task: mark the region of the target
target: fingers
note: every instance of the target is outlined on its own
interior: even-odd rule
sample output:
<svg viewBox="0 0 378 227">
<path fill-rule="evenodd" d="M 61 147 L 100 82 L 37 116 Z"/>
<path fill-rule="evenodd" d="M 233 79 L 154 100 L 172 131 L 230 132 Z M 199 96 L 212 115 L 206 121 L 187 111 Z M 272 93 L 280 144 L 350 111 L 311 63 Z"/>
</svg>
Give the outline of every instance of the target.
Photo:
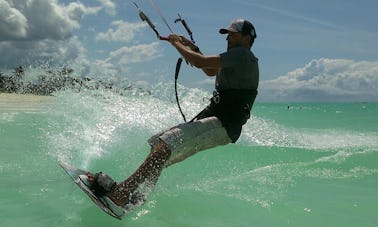
<svg viewBox="0 0 378 227">
<path fill-rule="evenodd" d="M 189 44 L 187 43 L 190 42 L 187 38 L 181 35 L 179 36 L 181 40 L 181 42 L 185 45 Z"/>
<path fill-rule="evenodd" d="M 172 34 L 168 36 L 169 42 L 173 43 L 172 44 L 176 42 L 181 42 L 181 37 L 175 34 Z"/>
<path fill-rule="evenodd" d="M 169 40 L 173 45 L 175 42 L 179 42 L 185 46 L 189 46 L 192 45 L 192 42 L 185 37 L 181 35 L 173 34 L 172 34 L 168 36 Z"/>
<path fill-rule="evenodd" d="M 178 48 L 179 45 L 182 45 L 188 48 L 193 51 L 198 52 L 199 50 L 197 46 L 191 41 L 184 37 L 185 36 L 174 34 L 172 34 L 168 36 L 168 40 L 174 47 Z"/>
</svg>

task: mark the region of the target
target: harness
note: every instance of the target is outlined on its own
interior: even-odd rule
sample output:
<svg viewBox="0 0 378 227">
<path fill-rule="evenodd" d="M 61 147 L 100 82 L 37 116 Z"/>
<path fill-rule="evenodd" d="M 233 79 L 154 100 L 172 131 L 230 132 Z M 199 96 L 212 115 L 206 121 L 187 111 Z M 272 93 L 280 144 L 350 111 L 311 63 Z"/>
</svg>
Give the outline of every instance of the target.
<svg viewBox="0 0 378 227">
<path fill-rule="evenodd" d="M 225 90 L 213 91 L 213 96 L 209 107 L 225 126 L 229 124 L 233 124 L 244 125 L 250 117 L 250 112 L 257 94 L 257 90 L 243 89 L 229 89 Z"/>
</svg>

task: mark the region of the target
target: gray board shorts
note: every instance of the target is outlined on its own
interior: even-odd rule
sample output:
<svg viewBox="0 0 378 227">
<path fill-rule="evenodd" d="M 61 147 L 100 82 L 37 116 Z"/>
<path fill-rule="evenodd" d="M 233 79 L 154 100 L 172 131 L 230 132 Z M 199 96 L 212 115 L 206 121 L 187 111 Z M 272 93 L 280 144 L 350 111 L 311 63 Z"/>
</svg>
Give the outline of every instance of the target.
<svg viewBox="0 0 378 227">
<path fill-rule="evenodd" d="M 222 125 L 221 121 L 217 117 L 213 116 L 191 122 L 180 124 L 169 129 L 161 132 L 151 137 L 147 142 L 153 147 L 160 139 L 165 143 L 172 152 L 170 157 L 166 164 L 167 166 L 183 160 L 190 156 L 191 156 L 200 151 L 212 148 L 217 146 L 224 145 L 231 143 L 231 140 L 227 133 L 226 129 Z"/>
</svg>

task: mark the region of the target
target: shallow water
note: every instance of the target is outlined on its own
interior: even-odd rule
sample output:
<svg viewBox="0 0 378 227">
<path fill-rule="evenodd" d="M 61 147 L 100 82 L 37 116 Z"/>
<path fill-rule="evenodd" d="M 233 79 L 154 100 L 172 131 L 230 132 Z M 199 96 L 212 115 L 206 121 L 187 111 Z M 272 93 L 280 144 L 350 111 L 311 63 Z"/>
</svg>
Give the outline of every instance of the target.
<svg viewBox="0 0 378 227">
<path fill-rule="evenodd" d="M 378 203 L 378 122 L 376 118 L 378 111 L 378 103 L 330 103 L 274 104 L 256 103 L 253 110 L 253 117 L 246 125 L 238 143 L 212 149 L 198 154 L 165 170 L 146 204 L 133 212 L 120 222 L 103 213 L 74 185 L 57 163 L 63 161 L 94 172 L 105 171 L 118 180 L 122 180 L 133 172 L 141 163 L 149 152 L 148 138 L 161 130 L 182 122 L 180 114 L 166 85 L 158 85 L 150 95 L 133 90 L 123 96 L 111 91 L 83 91 L 79 93 L 68 90 L 55 93 L 54 97 L 40 98 L 33 96 L 22 96 L 17 103 L 14 96 L 0 97 L 0 226 L 230 226 L 377 226 L 376 208 Z M 201 98 L 210 94 L 200 90 L 184 88 L 181 99 L 187 117 L 193 116 L 207 104 Z"/>
</svg>

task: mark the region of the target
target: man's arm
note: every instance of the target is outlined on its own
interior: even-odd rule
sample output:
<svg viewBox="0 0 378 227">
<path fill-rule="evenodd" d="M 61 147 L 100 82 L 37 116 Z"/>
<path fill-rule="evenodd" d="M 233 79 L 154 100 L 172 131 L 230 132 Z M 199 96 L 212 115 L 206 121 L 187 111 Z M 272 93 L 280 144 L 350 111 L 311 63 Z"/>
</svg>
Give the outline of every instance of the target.
<svg viewBox="0 0 378 227">
<path fill-rule="evenodd" d="M 199 51 L 197 52 L 192 49 L 196 48 L 196 46 L 192 43 L 186 39 L 179 36 L 173 34 L 169 36 L 169 40 L 171 43 L 186 60 L 187 61 L 192 65 L 203 70 L 208 76 L 212 76 L 216 75 L 216 74 L 221 67 L 220 59 L 219 55 L 206 56 L 204 55 Z M 187 48 L 188 45 L 190 49 Z"/>
</svg>

